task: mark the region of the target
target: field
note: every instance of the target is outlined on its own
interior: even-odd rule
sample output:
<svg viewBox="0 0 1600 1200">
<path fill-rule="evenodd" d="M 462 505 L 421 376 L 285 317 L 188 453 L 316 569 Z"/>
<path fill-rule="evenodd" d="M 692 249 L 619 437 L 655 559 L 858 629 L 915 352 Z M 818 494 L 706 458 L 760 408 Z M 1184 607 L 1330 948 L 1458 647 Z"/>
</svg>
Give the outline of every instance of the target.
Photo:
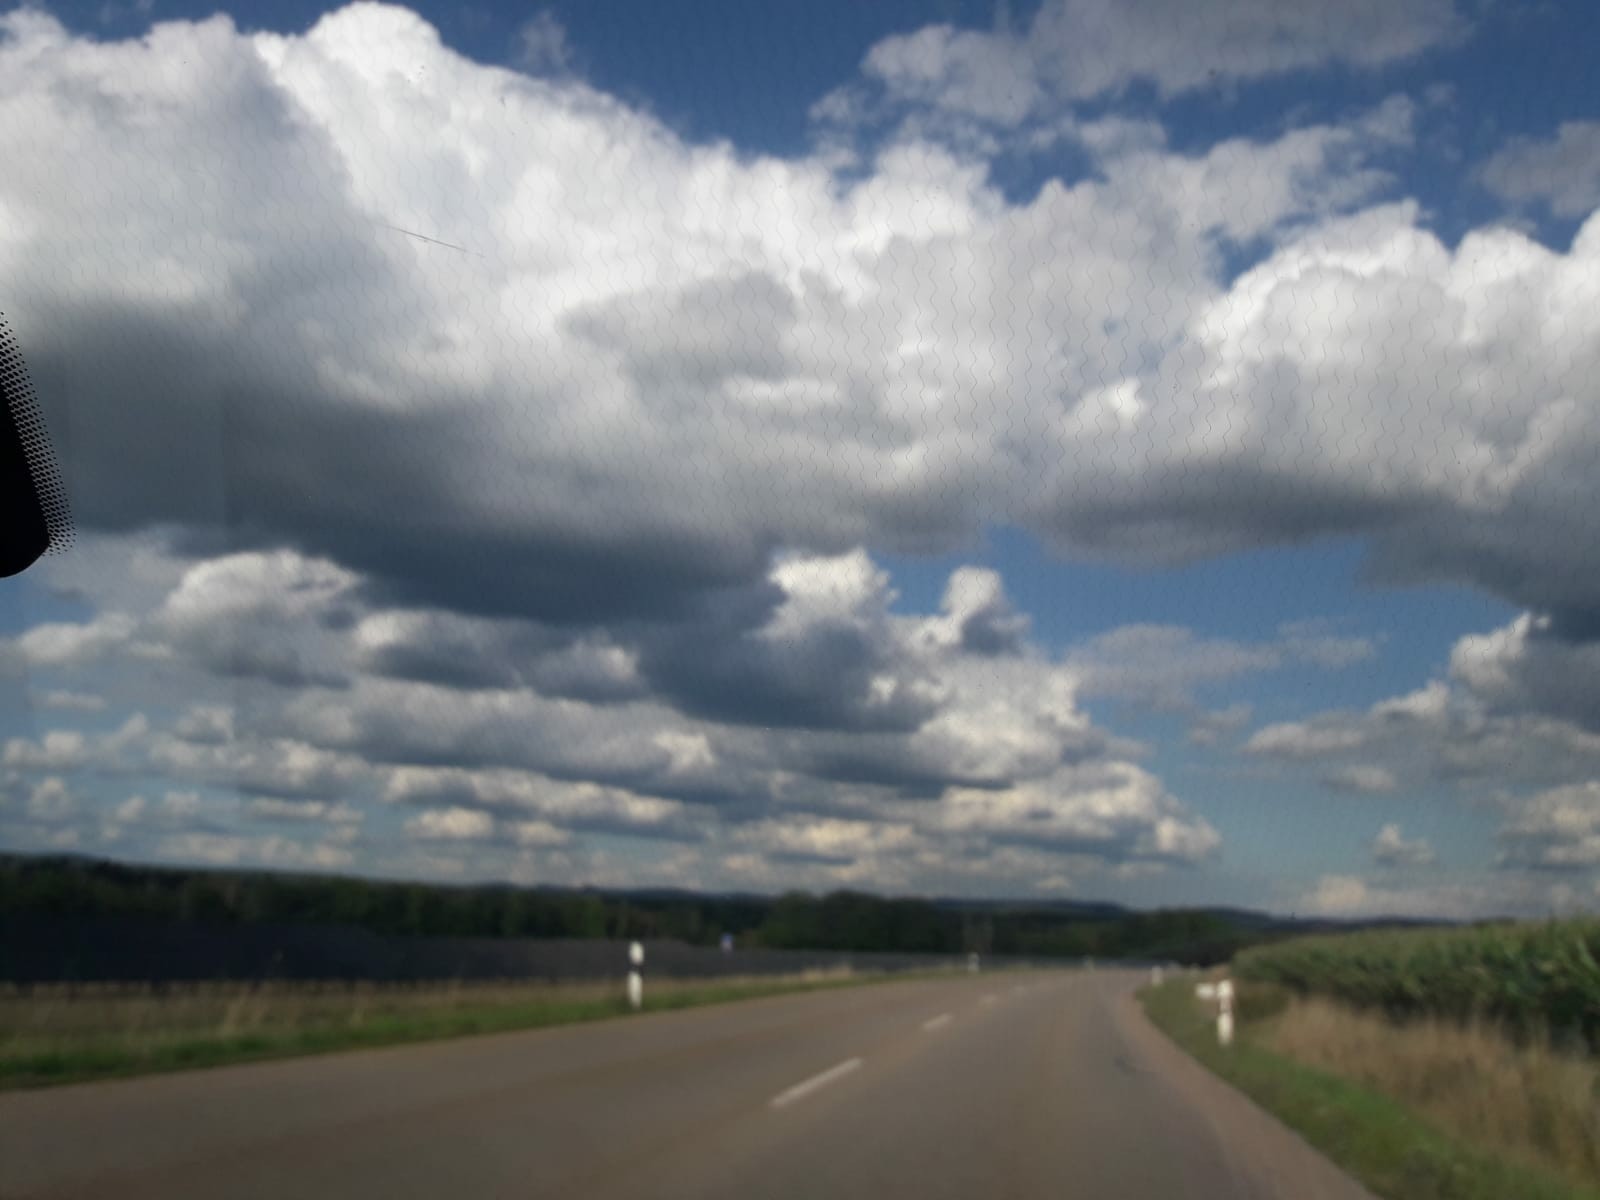
<svg viewBox="0 0 1600 1200">
<path fill-rule="evenodd" d="M 1304 1001 L 1258 984 L 1241 987 L 1236 1041 L 1225 1049 L 1216 1042 L 1214 1005 L 1195 999 L 1193 976 L 1145 990 L 1140 999 L 1153 1022 L 1198 1060 L 1289 1125 L 1378 1196 L 1396 1200 L 1584 1200 L 1600 1198 L 1600 1181 L 1584 1177 L 1583 1164 L 1590 1151 L 1570 1141 L 1586 1116 L 1592 1120 L 1593 1093 L 1585 1112 L 1583 1088 L 1594 1083 L 1593 1063 L 1532 1056 L 1484 1026 L 1451 1039 L 1442 1022 L 1422 1030 L 1324 1001 Z M 1539 1104 L 1554 1097 L 1564 1106 L 1558 1113 L 1540 1111 Z M 1516 1097 L 1502 1094 L 1507 1087 L 1524 1089 Z M 1539 1132 L 1547 1122 L 1556 1137 Z"/>
<path fill-rule="evenodd" d="M 1261 1029 L 1261 1040 L 1270 1050 L 1314 1067 L 1333 1072 L 1401 1102 L 1449 1134 L 1531 1166 L 1550 1169 L 1576 1181 L 1600 1188 L 1600 1065 L 1591 1057 L 1563 1053 L 1534 1038 L 1521 1046 L 1482 1020 L 1463 1023 L 1435 1017 L 1397 1023 L 1381 1015 L 1315 997 L 1292 1000 Z"/>
<path fill-rule="evenodd" d="M 1149 991 L 1144 1002 L 1153 1019 L 1196 1056 L 1292 1124 L 1381 1195 L 1396 1197 L 1597 1196 L 1600 1184 L 1600 920 L 1573 920 L 1418 930 L 1385 930 L 1305 937 L 1252 948 L 1236 956 L 1238 1040 L 1229 1050 L 1216 1045 L 1211 1007 L 1199 1001 L 1188 983 Z"/>
<path fill-rule="evenodd" d="M 281 982 L 254 984 L 82 984 L 0 985 L 0 1087 L 28 1086 L 559 1024 L 626 1015 L 628 1010 L 621 981 L 553 984 L 504 981 L 406 984 Z M 841 970 L 817 970 L 786 976 L 646 981 L 645 1010 L 658 1011 L 794 991 L 873 982 L 889 975 Z"/>
<path fill-rule="evenodd" d="M 1318 995 L 1401 1019 L 1434 1016 L 1463 1021 L 1486 1020 L 1521 1039 L 1548 1039 L 1565 1046 L 1600 1051 L 1600 920 L 1584 919 L 1421 931 L 1387 931 L 1300 938 L 1244 951 L 1234 959 L 1234 972 L 1240 979 L 1279 984 L 1300 995 Z"/>
</svg>

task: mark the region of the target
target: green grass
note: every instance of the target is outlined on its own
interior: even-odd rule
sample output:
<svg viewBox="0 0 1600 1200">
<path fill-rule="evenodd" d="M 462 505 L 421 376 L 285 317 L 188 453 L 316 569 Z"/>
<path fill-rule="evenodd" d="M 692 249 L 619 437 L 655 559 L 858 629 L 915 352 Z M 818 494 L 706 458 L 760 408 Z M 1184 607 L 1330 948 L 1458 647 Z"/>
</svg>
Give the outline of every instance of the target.
<svg viewBox="0 0 1600 1200">
<path fill-rule="evenodd" d="M 631 1016 L 620 986 L 613 984 L 491 984 L 376 985 L 346 984 L 198 985 L 157 990 L 146 986 L 100 985 L 0 989 L 0 1090 L 34 1087 L 560 1025 Z M 658 1012 L 783 994 L 929 976 L 937 972 L 894 974 L 835 974 L 697 981 L 659 981 L 647 985 L 644 1012 Z"/>
<path fill-rule="evenodd" d="M 1242 1020 L 1234 1044 L 1227 1049 L 1217 1045 L 1213 1009 L 1195 998 L 1192 976 L 1144 990 L 1140 998 L 1151 1020 L 1189 1054 L 1283 1121 L 1377 1195 L 1393 1200 L 1596 1200 L 1600 1193 L 1529 1166 L 1510 1162 L 1450 1136 L 1392 1099 L 1331 1073 L 1308 1066 L 1268 1050 L 1255 1035 L 1258 1026 Z"/>
</svg>

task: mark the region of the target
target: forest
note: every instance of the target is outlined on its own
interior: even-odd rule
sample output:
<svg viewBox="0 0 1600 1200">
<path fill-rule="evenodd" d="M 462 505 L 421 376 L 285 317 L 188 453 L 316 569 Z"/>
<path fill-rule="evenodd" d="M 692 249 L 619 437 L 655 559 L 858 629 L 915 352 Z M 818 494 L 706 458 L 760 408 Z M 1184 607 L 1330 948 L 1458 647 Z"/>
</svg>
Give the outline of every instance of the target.
<svg viewBox="0 0 1600 1200">
<path fill-rule="evenodd" d="M 335 925 L 406 937 L 675 940 L 692 945 L 714 945 L 727 933 L 739 947 L 1070 958 L 1158 958 L 1205 964 L 1224 961 L 1240 948 L 1309 927 L 1245 914 L 1197 909 L 1132 911 L 1105 904 L 973 901 L 932 898 L 889 898 L 858 891 L 770 896 L 666 891 L 617 891 L 500 885 L 458 886 L 256 871 L 179 869 L 72 857 L 0 856 L 0 922 L 39 917 L 127 918 L 213 925 Z"/>
</svg>

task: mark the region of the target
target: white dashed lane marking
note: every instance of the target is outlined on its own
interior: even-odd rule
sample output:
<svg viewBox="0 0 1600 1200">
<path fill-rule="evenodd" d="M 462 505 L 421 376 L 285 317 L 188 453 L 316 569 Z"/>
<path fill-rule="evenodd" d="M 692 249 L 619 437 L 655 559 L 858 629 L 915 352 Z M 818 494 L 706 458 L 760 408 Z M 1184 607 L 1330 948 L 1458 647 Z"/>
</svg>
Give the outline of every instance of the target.
<svg viewBox="0 0 1600 1200">
<path fill-rule="evenodd" d="M 774 1108 L 783 1108 L 828 1085 L 854 1072 L 863 1065 L 864 1060 L 856 1057 L 844 1061 L 787 1089 L 773 1097 L 769 1103 Z"/>
</svg>

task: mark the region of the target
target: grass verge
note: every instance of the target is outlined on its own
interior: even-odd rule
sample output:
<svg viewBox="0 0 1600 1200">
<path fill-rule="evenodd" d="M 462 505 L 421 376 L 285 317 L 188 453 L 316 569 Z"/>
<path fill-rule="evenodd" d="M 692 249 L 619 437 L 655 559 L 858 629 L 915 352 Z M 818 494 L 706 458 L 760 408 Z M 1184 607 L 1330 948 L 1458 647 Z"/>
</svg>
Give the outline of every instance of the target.
<svg viewBox="0 0 1600 1200">
<path fill-rule="evenodd" d="M 1213 1011 L 1195 998 L 1192 977 L 1145 990 L 1139 997 L 1150 1020 L 1197 1060 L 1283 1121 L 1374 1193 L 1391 1200 L 1595 1200 L 1600 1192 L 1547 1170 L 1515 1161 L 1449 1134 L 1398 1101 L 1333 1072 L 1305 1064 L 1270 1049 L 1261 1036 L 1271 1021 L 1242 1019 L 1233 1046 L 1224 1049 L 1217 1044 Z"/>
<path fill-rule="evenodd" d="M 388 985 L 351 983 L 138 985 L 58 985 L 0 988 L 0 1091 L 568 1024 L 631 1015 L 619 983 L 534 984 L 496 981 L 483 983 Z M 864 973 L 834 971 L 775 977 L 743 977 L 701 981 L 659 980 L 647 985 L 644 1012 L 657 1012 L 790 993 L 932 976 L 940 972 Z"/>
</svg>

